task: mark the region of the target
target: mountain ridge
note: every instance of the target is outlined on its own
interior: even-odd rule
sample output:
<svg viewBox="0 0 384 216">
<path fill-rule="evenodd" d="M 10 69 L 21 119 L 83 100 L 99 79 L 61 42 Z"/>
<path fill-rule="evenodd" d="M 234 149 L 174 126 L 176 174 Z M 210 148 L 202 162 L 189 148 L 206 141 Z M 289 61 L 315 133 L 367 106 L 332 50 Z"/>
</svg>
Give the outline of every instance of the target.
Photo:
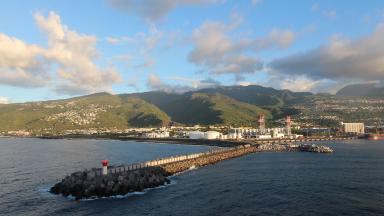
<svg viewBox="0 0 384 216">
<path fill-rule="evenodd" d="M 336 96 L 349 97 L 375 97 L 384 96 L 384 86 L 378 86 L 378 84 L 374 83 L 363 83 L 361 84 L 354 84 L 345 86 L 339 90 L 336 94 Z"/>
<path fill-rule="evenodd" d="M 248 126 L 257 127 L 257 116 L 264 113 L 268 125 L 282 125 L 281 119 L 287 114 L 292 115 L 296 122 L 306 125 L 315 125 L 337 126 L 340 121 L 363 121 L 367 119 L 373 122 L 380 118 L 384 118 L 381 100 L 373 100 L 368 110 L 366 100 L 357 98 L 352 104 L 350 99 L 345 99 L 341 96 L 322 94 L 315 94 L 308 92 L 294 92 L 287 90 L 280 90 L 262 86 L 254 85 L 252 86 L 225 86 L 214 88 L 209 88 L 181 93 L 153 91 L 139 93 L 119 94 L 115 95 L 105 92 L 71 98 L 56 100 L 0 105 L 0 132 L 19 130 L 27 130 L 37 134 L 54 133 L 62 133 L 69 130 L 86 129 L 124 129 L 138 127 L 159 127 L 168 126 L 172 122 L 178 125 L 209 125 Z"/>
</svg>

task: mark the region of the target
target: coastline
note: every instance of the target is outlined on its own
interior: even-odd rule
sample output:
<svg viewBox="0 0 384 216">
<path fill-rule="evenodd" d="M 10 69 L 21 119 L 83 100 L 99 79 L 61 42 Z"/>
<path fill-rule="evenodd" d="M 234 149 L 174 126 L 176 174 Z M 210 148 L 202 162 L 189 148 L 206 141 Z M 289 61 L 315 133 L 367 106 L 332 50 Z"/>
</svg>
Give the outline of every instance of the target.
<svg viewBox="0 0 384 216">
<path fill-rule="evenodd" d="M 75 139 L 82 139 L 105 140 L 132 141 L 137 142 L 144 142 L 160 144 L 169 144 L 192 145 L 208 146 L 221 147 L 233 147 L 245 145 L 250 144 L 282 144 L 301 143 L 317 141 L 332 141 L 343 140 L 360 139 L 356 136 L 352 137 L 310 137 L 298 139 L 230 139 L 226 140 L 220 139 L 200 139 L 178 138 L 153 138 L 133 137 L 116 134 L 90 135 L 84 135 L 73 134 L 69 135 L 45 136 L 0 136 L 0 138 L 22 138 L 45 139 L 64 139 L 68 140 Z"/>
<path fill-rule="evenodd" d="M 60 136 L 50 136 L 30 137 L 28 138 L 49 139 L 84 139 L 107 140 L 131 141 L 138 142 L 148 142 L 160 144 L 176 144 L 197 145 L 212 146 L 225 147 L 238 146 L 253 143 L 248 140 L 221 140 L 217 139 L 213 140 L 201 139 L 176 138 L 150 138 L 132 137 L 112 135 L 64 135 Z"/>
<path fill-rule="evenodd" d="M 136 142 L 148 142 L 162 144 L 175 144 L 198 145 L 210 146 L 225 147 L 231 147 L 244 145 L 249 144 L 282 144 L 299 143 L 317 141 L 328 141 L 345 140 L 358 139 L 358 137 L 311 137 L 299 139 L 240 139 L 236 140 L 210 139 L 200 139 L 178 138 L 153 138 L 131 137 L 115 135 L 63 135 L 61 136 L 47 136 L 33 137 L 31 138 L 48 139 L 85 139 L 108 140 L 133 141 Z"/>
</svg>

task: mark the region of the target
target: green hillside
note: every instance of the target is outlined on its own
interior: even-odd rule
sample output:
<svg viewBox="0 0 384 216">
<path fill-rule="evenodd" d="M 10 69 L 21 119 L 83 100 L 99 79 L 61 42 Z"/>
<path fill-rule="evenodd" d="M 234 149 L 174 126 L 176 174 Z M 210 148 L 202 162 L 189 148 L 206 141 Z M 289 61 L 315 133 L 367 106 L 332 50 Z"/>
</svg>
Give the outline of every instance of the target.
<svg viewBox="0 0 384 216">
<path fill-rule="evenodd" d="M 293 101 L 301 101 L 306 99 L 304 98 L 313 96 L 313 94 L 308 92 L 294 92 L 287 90 L 279 90 L 268 87 L 265 87 L 257 85 L 250 85 L 248 86 L 227 86 L 215 88 L 205 89 L 200 90 L 199 92 L 206 93 L 219 93 L 235 99 L 239 101 L 255 105 L 260 107 L 269 108 L 284 107 L 287 103 L 291 103 Z"/>
<path fill-rule="evenodd" d="M 133 96 L 123 97 L 106 94 L 97 94 L 70 99 L 33 103 L 13 104 L 0 106 L 0 131 L 25 130 L 29 130 L 42 133 L 46 132 L 59 132 L 65 130 L 96 128 L 112 128 L 123 129 L 129 127 L 147 127 L 152 126 L 156 127 L 168 124 L 170 120 L 168 116 L 154 105 L 150 104 L 139 98 Z"/>
<path fill-rule="evenodd" d="M 180 124 L 189 125 L 199 124 L 204 125 L 220 124 L 237 126 L 244 125 L 255 125 L 259 114 L 264 113 L 268 118 L 272 117 L 270 112 L 257 106 L 243 102 L 219 93 L 214 93 L 190 92 L 182 94 L 159 92 L 147 92 L 147 93 L 112 95 L 105 93 L 101 93 L 62 100 L 4 105 L 0 105 L 0 131 L 5 131 L 26 130 L 41 134 L 53 132 L 58 133 L 68 130 L 97 128 L 109 129 L 123 129 L 133 127 L 159 127 L 168 125 L 170 121 L 176 122 Z"/>
<path fill-rule="evenodd" d="M 376 83 L 367 83 L 363 84 L 358 84 L 348 85 L 339 90 L 336 94 L 336 96 L 343 97 L 383 97 L 384 95 L 384 88 L 383 86 Z"/>
<path fill-rule="evenodd" d="M 199 124 L 207 125 L 212 124 L 239 125 L 255 125 L 257 121 L 257 116 L 262 113 L 269 117 L 271 116 L 270 112 L 260 108 L 252 104 L 244 103 L 219 93 L 208 93 L 196 92 L 198 93 L 191 92 L 182 94 L 159 92 L 150 92 L 146 93 L 137 94 L 137 96 L 157 106 L 171 117 L 172 121 L 188 125 Z"/>
<path fill-rule="evenodd" d="M 123 129 L 135 127 L 156 127 L 167 126 L 171 121 L 183 125 L 220 125 L 243 126 L 256 126 L 258 114 L 265 114 L 268 125 L 281 125 L 281 119 L 287 114 L 291 115 L 296 123 L 314 126 L 336 126 L 342 121 L 361 121 L 372 125 L 384 121 L 384 101 L 379 98 L 357 97 L 353 98 L 349 97 L 344 98 L 327 94 L 316 94 L 301 92 L 293 92 L 286 90 L 279 90 L 256 86 L 233 86 L 205 89 L 179 94 L 156 91 L 141 93 L 114 95 L 106 93 L 101 93 L 61 100 L 3 105 L 0 105 L 0 132 L 20 130 L 26 130 L 41 134 L 48 133 L 59 133 L 67 130 L 84 129 Z"/>
<path fill-rule="evenodd" d="M 270 112 L 266 110 L 260 108 L 254 105 L 241 102 L 229 97 L 222 95 L 218 93 L 214 94 L 196 93 L 191 96 L 195 100 L 199 100 L 208 101 L 211 105 L 211 109 L 218 113 L 219 120 L 218 124 L 232 125 L 235 126 L 251 126 L 249 125 L 256 126 L 257 124 L 257 119 L 259 114 L 265 114 L 266 118 L 270 118 L 271 116 Z"/>
</svg>

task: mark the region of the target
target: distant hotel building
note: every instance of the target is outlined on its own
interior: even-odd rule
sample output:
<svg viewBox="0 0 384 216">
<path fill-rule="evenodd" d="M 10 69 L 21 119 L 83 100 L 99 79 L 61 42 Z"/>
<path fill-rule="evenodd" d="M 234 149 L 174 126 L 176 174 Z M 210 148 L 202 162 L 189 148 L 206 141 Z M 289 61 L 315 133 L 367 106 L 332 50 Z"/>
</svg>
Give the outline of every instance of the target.
<svg viewBox="0 0 384 216">
<path fill-rule="evenodd" d="M 365 133 L 364 128 L 364 123 L 343 123 L 342 121 L 342 129 L 344 133 L 350 133 L 359 134 L 363 134 Z"/>
</svg>

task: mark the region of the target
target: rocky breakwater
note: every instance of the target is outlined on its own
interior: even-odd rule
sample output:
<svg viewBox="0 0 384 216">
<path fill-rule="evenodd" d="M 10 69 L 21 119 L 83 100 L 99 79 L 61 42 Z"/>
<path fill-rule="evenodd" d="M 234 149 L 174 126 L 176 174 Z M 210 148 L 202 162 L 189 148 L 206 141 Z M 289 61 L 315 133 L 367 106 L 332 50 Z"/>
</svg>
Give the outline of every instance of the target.
<svg viewBox="0 0 384 216">
<path fill-rule="evenodd" d="M 61 194 L 65 196 L 72 196 L 78 199 L 100 197 L 106 197 L 120 195 L 125 195 L 130 192 L 144 191 L 144 189 L 157 187 L 171 182 L 167 177 L 190 169 L 192 167 L 200 167 L 216 163 L 221 161 L 230 159 L 257 152 L 284 152 L 301 151 L 310 152 L 329 153 L 334 151 L 326 146 L 309 145 L 281 144 L 269 144 L 253 145 L 247 144 L 247 145 L 210 152 L 200 153 L 198 157 L 192 157 L 182 156 L 179 161 L 169 160 L 170 162 L 143 167 L 135 168 L 135 170 L 126 170 L 110 173 L 106 175 L 101 175 L 100 169 L 94 169 L 90 171 L 76 172 L 66 177 L 60 182 L 54 185 L 49 192 L 56 194 Z M 161 159 L 162 162 L 167 159 Z"/>
<path fill-rule="evenodd" d="M 298 145 L 298 147 L 297 147 L 299 151 L 306 152 L 323 153 L 332 153 L 334 150 L 329 147 L 321 145 L 307 144 L 301 144 L 303 145 Z"/>
<path fill-rule="evenodd" d="M 64 196 L 72 196 L 76 199 L 107 197 L 119 195 L 125 195 L 130 192 L 134 192 L 143 191 L 144 189 L 156 187 L 170 183 L 170 181 L 167 177 L 184 171 L 189 169 L 192 167 L 199 167 L 204 166 L 228 159 L 241 156 L 258 151 L 256 147 L 248 145 L 227 149 L 223 149 L 220 151 L 202 153 L 199 157 L 168 163 L 160 165 L 141 168 L 134 170 L 115 173 L 109 173 L 106 175 L 101 175 L 100 169 L 95 169 L 91 171 L 76 172 L 66 177 L 60 182 L 54 185 L 50 190 L 51 193 L 57 194 L 61 194 Z"/>
<path fill-rule="evenodd" d="M 240 146 L 230 150 L 222 152 L 211 154 L 207 154 L 201 157 L 193 159 L 181 161 L 176 163 L 171 163 L 160 166 L 168 173 L 174 174 L 182 172 L 191 168 L 195 167 L 195 168 L 217 163 L 221 161 L 243 156 L 252 153 L 257 152 L 259 151 L 256 146 L 246 145 L 244 146 Z"/>
<path fill-rule="evenodd" d="M 95 172 L 89 172 L 85 171 L 72 173 L 71 175 L 67 176 L 60 182 L 54 185 L 50 190 L 51 193 L 57 194 L 61 194 L 66 197 L 68 196 L 72 196 L 77 200 L 79 199 L 107 197 L 119 195 L 125 195 L 130 192 L 135 192 L 142 191 L 147 188 L 154 188 L 165 184 L 169 184 L 171 182 L 165 177 L 171 175 L 160 167 L 149 167 L 132 171 L 116 173 L 110 173 L 107 175 L 95 175 Z"/>
<path fill-rule="evenodd" d="M 262 144 L 257 147 L 259 151 L 279 152 L 292 152 L 296 151 L 303 152 L 325 153 L 332 153 L 333 151 L 334 150 L 326 146 L 321 145 L 309 144 Z"/>
</svg>

